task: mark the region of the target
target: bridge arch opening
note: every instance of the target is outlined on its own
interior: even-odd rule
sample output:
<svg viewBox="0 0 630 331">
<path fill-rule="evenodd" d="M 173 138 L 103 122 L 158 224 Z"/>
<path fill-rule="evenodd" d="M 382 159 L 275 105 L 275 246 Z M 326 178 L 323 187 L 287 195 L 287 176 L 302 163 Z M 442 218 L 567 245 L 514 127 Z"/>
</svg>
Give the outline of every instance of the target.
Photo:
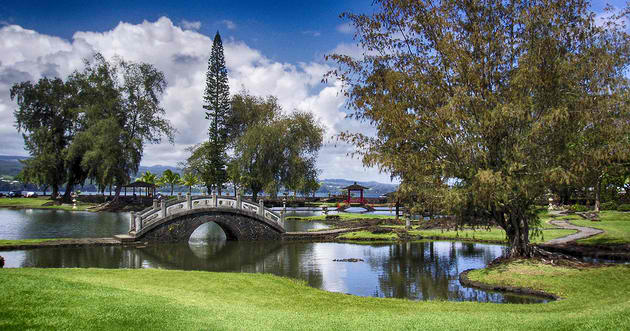
<svg viewBox="0 0 630 331">
<path fill-rule="evenodd" d="M 221 224 L 210 220 L 200 225 L 195 229 L 194 229 L 189 238 L 187 242 L 194 244 L 203 244 L 228 241 L 237 240 L 236 236 L 233 234 L 229 228 Z"/>
</svg>

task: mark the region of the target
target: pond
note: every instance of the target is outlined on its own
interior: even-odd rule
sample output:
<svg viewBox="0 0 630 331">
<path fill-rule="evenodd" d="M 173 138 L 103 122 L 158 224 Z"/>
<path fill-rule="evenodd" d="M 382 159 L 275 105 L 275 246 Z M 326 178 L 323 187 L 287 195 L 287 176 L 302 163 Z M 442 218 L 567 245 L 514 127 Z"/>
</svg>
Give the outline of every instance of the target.
<svg viewBox="0 0 630 331">
<path fill-rule="evenodd" d="M 294 242 L 240 242 L 224 240 L 225 236 L 215 223 L 207 223 L 197 229 L 188 243 L 172 244 L 152 244 L 145 247 L 129 247 L 115 246 L 68 248 L 44 248 L 0 252 L 5 259 L 5 267 L 45 267 L 151 268 L 232 272 L 268 273 L 303 280 L 310 286 L 324 290 L 363 296 L 402 298 L 416 300 L 435 300 L 526 303 L 546 302 L 542 299 L 467 288 L 459 283 L 458 275 L 466 269 L 483 267 L 504 252 L 505 247 L 499 245 L 438 241 L 374 244 Z M 121 213 L 103 213 L 63 212 L 51 210 L 0 210 L 1 227 L 0 239 L 71 237 L 105 237 L 127 231 L 128 215 Z M 286 226 L 302 231 L 309 227 L 313 228 L 329 226 L 322 222 L 287 221 Z M 355 258 L 356 262 L 334 261 Z"/>
</svg>

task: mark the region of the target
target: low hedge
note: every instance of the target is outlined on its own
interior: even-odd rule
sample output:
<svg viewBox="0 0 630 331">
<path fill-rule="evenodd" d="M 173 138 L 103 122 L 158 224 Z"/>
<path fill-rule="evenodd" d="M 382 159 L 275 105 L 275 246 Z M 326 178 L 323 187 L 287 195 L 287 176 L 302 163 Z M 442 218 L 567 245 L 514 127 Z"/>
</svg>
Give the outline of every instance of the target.
<svg viewBox="0 0 630 331">
<path fill-rule="evenodd" d="M 616 202 L 612 201 L 610 202 L 606 202 L 601 204 L 600 206 L 600 210 L 617 210 L 618 207 Z"/>
<path fill-rule="evenodd" d="M 630 211 L 630 204 L 622 204 L 617 207 L 618 212 L 619 211 Z"/>
<path fill-rule="evenodd" d="M 569 206 L 569 210 L 573 211 L 574 212 L 585 212 L 590 210 L 590 208 L 584 205 L 576 204 Z"/>
</svg>

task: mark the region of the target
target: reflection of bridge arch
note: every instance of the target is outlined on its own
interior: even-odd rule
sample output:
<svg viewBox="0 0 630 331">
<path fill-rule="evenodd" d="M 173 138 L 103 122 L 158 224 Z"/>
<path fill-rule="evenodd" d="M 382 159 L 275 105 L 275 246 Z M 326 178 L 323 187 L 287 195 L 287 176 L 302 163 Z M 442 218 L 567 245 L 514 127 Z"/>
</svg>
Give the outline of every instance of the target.
<svg viewBox="0 0 630 331">
<path fill-rule="evenodd" d="M 162 201 L 159 207 L 156 201 L 153 206 L 137 214 L 132 214 L 131 218 L 129 235 L 119 236 L 119 238 L 132 241 L 139 240 L 169 242 L 183 242 L 188 240 L 193 232 L 201 225 L 208 222 L 215 222 L 224 232 L 228 240 L 280 240 L 282 235 L 285 231 L 280 222 L 280 217 L 263 206 L 262 201 L 257 205 L 247 201 L 241 201 L 240 197 L 236 198 L 198 197 L 192 198 L 188 194 L 185 200 L 177 200 L 166 202 Z"/>
</svg>

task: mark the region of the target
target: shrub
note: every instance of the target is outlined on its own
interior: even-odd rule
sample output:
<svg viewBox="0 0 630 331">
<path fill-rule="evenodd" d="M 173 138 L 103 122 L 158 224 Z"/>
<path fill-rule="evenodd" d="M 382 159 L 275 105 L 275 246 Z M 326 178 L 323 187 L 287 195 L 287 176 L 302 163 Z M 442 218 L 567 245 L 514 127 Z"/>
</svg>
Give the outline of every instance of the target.
<svg viewBox="0 0 630 331">
<path fill-rule="evenodd" d="M 591 210 L 586 206 L 578 204 L 575 204 L 571 206 L 570 205 L 569 210 L 570 210 L 574 212 L 585 212 Z"/>
<path fill-rule="evenodd" d="M 601 204 L 600 206 L 600 210 L 617 210 L 617 206 L 616 202 L 612 201 L 610 202 L 606 202 Z"/>
<path fill-rule="evenodd" d="M 0 257 L 0 268 L 3 268 L 5 261 L 3 257 L 1 255 Z"/>
<path fill-rule="evenodd" d="M 619 211 L 630 211 L 630 204 L 622 204 L 617 207 L 618 212 Z"/>
</svg>

